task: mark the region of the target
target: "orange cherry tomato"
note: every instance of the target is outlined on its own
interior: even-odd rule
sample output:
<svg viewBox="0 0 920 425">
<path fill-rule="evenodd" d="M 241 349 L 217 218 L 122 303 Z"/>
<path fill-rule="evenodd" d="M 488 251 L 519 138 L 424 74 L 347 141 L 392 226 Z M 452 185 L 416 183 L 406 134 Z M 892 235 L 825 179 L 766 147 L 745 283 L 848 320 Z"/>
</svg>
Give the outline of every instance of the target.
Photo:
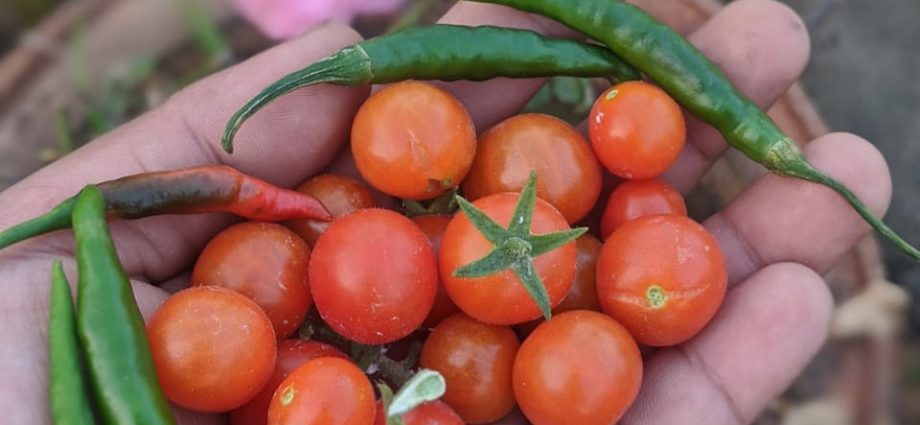
<svg viewBox="0 0 920 425">
<path fill-rule="evenodd" d="M 624 223 L 640 217 L 659 214 L 674 214 L 687 216 L 687 209 L 683 198 L 675 189 L 663 182 L 653 179 L 651 180 L 635 180 L 622 182 L 611 194 L 606 205 L 601 221 L 601 233 L 602 239 L 606 239 L 613 231 Z"/>
<path fill-rule="evenodd" d="M 506 192 L 519 192 L 524 186 L 532 170 L 538 171 L 537 195 L 558 209 L 570 224 L 584 218 L 597 202 L 601 189 L 601 169 L 588 143 L 571 125 L 555 117 L 541 114 L 524 114 L 509 118 L 488 130 L 480 137 L 474 161 L 469 173 L 462 186 L 464 195 L 472 201 L 491 194 Z"/>
<path fill-rule="evenodd" d="M 598 294 L 603 311 L 618 320 L 629 330 L 639 343 L 652 346 L 669 346 L 684 342 L 697 334 L 716 313 L 726 293 L 727 277 L 725 261 L 717 242 L 701 225 L 686 217 L 675 215 L 657 215 L 644 217 L 628 222 L 612 233 L 603 246 L 598 260 L 597 279 Z"/>
<path fill-rule="evenodd" d="M 369 97 L 358 111 L 353 123 L 351 138 L 351 147 L 359 173 L 373 186 L 384 193 L 403 198 L 417 200 L 433 198 L 460 184 L 468 172 L 476 151 L 476 134 L 474 125 L 464 106 L 448 92 L 431 84 L 413 81 L 407 81 L 390 85 Z"/>
<path fill-rule="evenodd" d="M 312 299 L 308 284 L 308 266 L 311 252 L 306 243 L 290 230 L 278 224 L 258 222 L 245 222 L 228 227 L 213 238 L 206 246 L 198 258 L 191 276 L 192 286 L 219 286 L 234 290 L 254 300 L 269 315 L 278 338 L 283 339 L 293 334 L 303 322 L 312 304 Z"/>
<path fill-rule="evenodd" d="M 159 381 L 166 398 L 180 406 L 204 412 L 223 412 L 239 407 L 253 398 L 269 380 L 275 365 L 277 346 L 271 322 L 263 310 L 252 300 L 234 291 L 220 287 L 203 286 L 186 289 L 171 296 L 160 306 L 147 325 L 147 333 Z"/>
<path fill-rule="evenodd" d="M 359 209 L 372 208 L 377 206 L 372 194 L 366 187 L 356 180 L 351 178 L 334 174 L 321 174 L 307 180 L 297 187 L 297 191 L 311 195 L 321 202 L 334 219 Z M 315 245 L 316 239 L 328 228 L 329 222 L 306 219 L 288 220 L 283 224 L 291 229 L 307 242 L 311 247 Z"/>
<path fill-rule="evenodd" d="M 404 425 L 466 425 L 463 421 L 451 407 L 439 400 L 434 401 L 422 404 L 416 407 L 402 416 Z M 376 402 L 376 413 L 374 425 L 387 425 L 385 413 L 381 401 Z"/>
<path fill-rule="evenodd" d="M 509 270 L 478 278 L 460 278 L 453 276 L 455 270 L 482 258 L 494 249 L 494 245 L 486 240 L 463 213 L 456 213 L 443 234 L 439 261 L 440 275 L 445 288 L 452 301 L 464 312 L 477 320 L 487 323 L 506 325 L 519 324 L 542 316 L 537 305 L 514 272 Z M 575 274 L 576 246 L 575 241 L 534 258 L 534 268 L 546 288 L 552 306 L 558 305 L 570 288 Z M 506 227 L 511 219 L 519 194 L 515 193 L 504 193 L 487 196 L 472 203 L 496 222 Z M 533 234 L 543 234 L 569 229 L 566 219 L 550 204 L 538 198 L 536 202 L 531 229 Z"/>
<path fill-rule="evenodd" d="M 616 423 L 637 396 L 642 378 L 642 359 L 637 345 L 627 330 L 613 319 L 599 312 L 576 310 L 556 315 L 536 328 L 520 347 L 513 366 L 513 382 L 515 396 L 524 414 L 533 425 L 558 425 L 567 424 L 590 425 L 606 425 Z"/>
<path fill-rule="evenodd" d="M 373 389 L 369 380 L 360 369 L 348 360 L 335 357 L 322 357 L 308 361 L 295 370 L 280 384 L 273 397 L 268 412 L 268 425 L 346 425 L 373 424 L 375 417 L 375 398 Z"/>
<path fill-rule="evenodd" d="M 429 238 L 436 257 L 439 255 L 442 236 L 446 228 L 452 217 L 444 214 L 434 214 L 411 217 L 412 221 L 416 223 L 423 232 Z M 429 328 L 433 328 L 444 319 L 461 311 L 450 298 L 439 279 L 437 291 L 431 311 L 423 322 L 423 326 Z"/>
<path fill-rule="evenodd" d="M 335 347 L 320 342 L 297 339 L 282 340 L 278 345 L 277 359 L 273 373 L 270 379 L 257 396 L 246 404 L 232 411 L 229 416 L 231 425 L 265 425 L 267 421 L 268 410 L 274 393 L 284 379 L 301 365 L 312 359 L 322 357 L 337 357 L 345 359 L 350 358 Z"/>
<path fill-rule="evenodd" d="M 511 375 L 514 358 L 519 346 L 519 341 L 510 327 L 485 324 L 459 313 L 442 321 L 431 333 L 423 345 L 419 364 L 424 368 L 436 370 L 444 376 L 448 389 L 442 398 L 467 424 L 482 424 L 500 419 L 513 409 L 515 402 L 511 381 Z"/>
<path fill-rule="evenodd" d="M 649 179 L 661 175 L 677 158 L 685 142 L 686 126 L 680 106 L 665 92 L 652 84 L 639 81 L 631 81 L 619 84 L 609 89 L 598 98 L 589 116 L 589 135 L 595 154 L 607 170 L 625 179 Z"/>
</svg>

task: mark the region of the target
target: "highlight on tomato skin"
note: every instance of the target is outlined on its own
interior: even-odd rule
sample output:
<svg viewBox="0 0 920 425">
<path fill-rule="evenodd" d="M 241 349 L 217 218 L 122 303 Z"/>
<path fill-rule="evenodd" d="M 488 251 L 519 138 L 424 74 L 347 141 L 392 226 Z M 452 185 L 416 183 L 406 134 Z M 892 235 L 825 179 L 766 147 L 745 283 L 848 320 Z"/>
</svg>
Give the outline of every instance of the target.
<svg viewBox="0 0 920 425">
<path fill-rule="evenodd" d="M 653 215 L 628 222 L 611 234 L 603 246 L 598 259 L 597 278 L 598 295 L 604 312 L 615 318 L 626 327 L 639 343 L 657 347 L 677 345 L 688 340 L 701 331 L 717 312 L 725 296 L 727 284 L 727 271 L 724 257 L 716 240 L 704 227 L 687 217 L 676 215 Z"/>
<path fill-rule="evenodd" d="M 372 385 L 362 370 L 348 360 L 335 357 L 321 357 L 306 362 L 295 370 L 279 385 L 272 398 L 268 413 L 268 425 L 336 425 L 373 424 L 375 416 L 375 399 Z"/>
<path fill-rule="evenodd" d="M 605 239 L 614 231 L 624 223 L 644 216 L 660 214 L 674 214 L 687 216 L 687 209 L 683 197 L 672 187 L 657 179 L 648 180 L 628 180 L 619 184 L 610 195 L 605 206 L 601 222 L 601 238 Z"/>
</svg>

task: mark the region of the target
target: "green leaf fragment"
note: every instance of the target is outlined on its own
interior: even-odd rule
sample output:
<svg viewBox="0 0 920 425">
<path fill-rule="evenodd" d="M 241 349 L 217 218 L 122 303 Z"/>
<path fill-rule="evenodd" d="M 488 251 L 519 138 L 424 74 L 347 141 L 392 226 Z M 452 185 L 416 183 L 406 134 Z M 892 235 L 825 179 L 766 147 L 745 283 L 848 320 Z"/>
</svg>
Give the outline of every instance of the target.
<svg viewBox="0 0 920 425">
<path fill-rule="evenodd" d="M 442 396 L 446 391 L 446 382 L 443 376 L 435 370 L 423 369 L 417 373 L 396 393 L 387 409 L 387 417 L 389 418 L 401 416 L 418 406 L 425 403 L 436 400 Z"/>
</svg>

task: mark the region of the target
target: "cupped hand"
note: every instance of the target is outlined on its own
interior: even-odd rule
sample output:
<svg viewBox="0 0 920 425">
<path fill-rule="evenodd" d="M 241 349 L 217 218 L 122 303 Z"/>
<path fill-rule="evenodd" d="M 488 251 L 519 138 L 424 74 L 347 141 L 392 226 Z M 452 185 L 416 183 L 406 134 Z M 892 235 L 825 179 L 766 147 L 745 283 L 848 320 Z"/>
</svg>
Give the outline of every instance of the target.
<svg viewBox="0 0 920 425">
<path fill-rule="evenodd" d="M 646 359 L 643 385 L 638 399 L 622 421 L 627 424 L 746 424 L 797 376 L 825 340 L 833 301 L 820 275 L 870 230 L 834 192 L 813 184 L 767 175 L 703 224 L 716 236 L 726 256 L 731 288 L 718 315 L 701 334 L 686 344 L 654 352 Z M 87 184 L 142 172 L 223 162 L 279 185 L 291 186 L 329 167 L 354 174 L 346 151 L 334 160 L 347 142 L 351 119 L 370 89 L 318 86 L 294 92 L 267 107 L 244 125 L 236 140 L 236 153 L 231 157 L 219 149 L 219 137 L 229 116 L 252 95 L 285 73 L 305 66 L 360 39 L 350 28 L 329 24 L 202 81 L 177 94 L 164 105 L 102 137 L 0 193 L 0 229 L 38 215 Z M 50 424 L 47 396 L 47 307 L 52 259 L 64 259 L 70 276 L 75 277 L 72 233 L 59 231 L 0 251 L 0 406 L 4 424 Z M 732 3 L 691 36 L 690 40 L 717 63 L 742 90 L 764 108 L 774 102 L 799 75 L 809 56 L 809 40 L 801 20 L 787 7 L 768 0 L 745 0 Z M 160 217 L 113 223 L 113 234 L 143 314 L 148 317 L 170 293 L 187 285 L 189 267 L 206 241 L 234 219 L 218 215 Z M 890 199 L 890 180 L 884 160 L 870 143 L 850 134 L 831 134 L 814 140 L 804 148 L 810 161 L 854 190 L 876 214 L 882 215 Z M 444 84 L 465 103 L 480 131 L 519 110 L 540 87 L 541 79 Z M 686 194 L 727 146 L 712 128 L 690 119 L 686 149 L 664 179 Z M 487 24 L 527 28 L 558 36 L 573 36 L 568 30 L 547 20 L 496 6 L 460 2 L 441 21 L 472 25 Z M 222 418 L 176 410 L 182 424 L 219 422 Z"/>
</svg>

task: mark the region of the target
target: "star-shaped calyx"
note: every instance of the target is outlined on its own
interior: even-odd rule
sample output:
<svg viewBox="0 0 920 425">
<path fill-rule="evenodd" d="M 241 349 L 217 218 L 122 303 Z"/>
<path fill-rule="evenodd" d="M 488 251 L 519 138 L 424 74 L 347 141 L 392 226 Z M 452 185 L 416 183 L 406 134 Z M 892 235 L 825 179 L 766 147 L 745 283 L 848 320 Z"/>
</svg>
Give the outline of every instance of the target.
<svg viewBox="0 0 920 425">
<path fill-rule="evenodd" d="M 536 303 L 546 320 L 551 317 L 551 307 L 549 297 L 544 284 L 535 269 L 533 261 L 536 257 L 572 242 L 587 231 L 586 226 L 552 233 L 536 235 L 530 232 L 536 203 L 536 172 L 532 171 L 521 192 L 509 225 L 506 229 L 462 197 L 457 196 L 458 205 L 473 225 L 495 248 L 482 258 L 455 270 L 453 276 L 463 278 L 483 277 L 510 269 L 514 272 Z"/>
</svg>

